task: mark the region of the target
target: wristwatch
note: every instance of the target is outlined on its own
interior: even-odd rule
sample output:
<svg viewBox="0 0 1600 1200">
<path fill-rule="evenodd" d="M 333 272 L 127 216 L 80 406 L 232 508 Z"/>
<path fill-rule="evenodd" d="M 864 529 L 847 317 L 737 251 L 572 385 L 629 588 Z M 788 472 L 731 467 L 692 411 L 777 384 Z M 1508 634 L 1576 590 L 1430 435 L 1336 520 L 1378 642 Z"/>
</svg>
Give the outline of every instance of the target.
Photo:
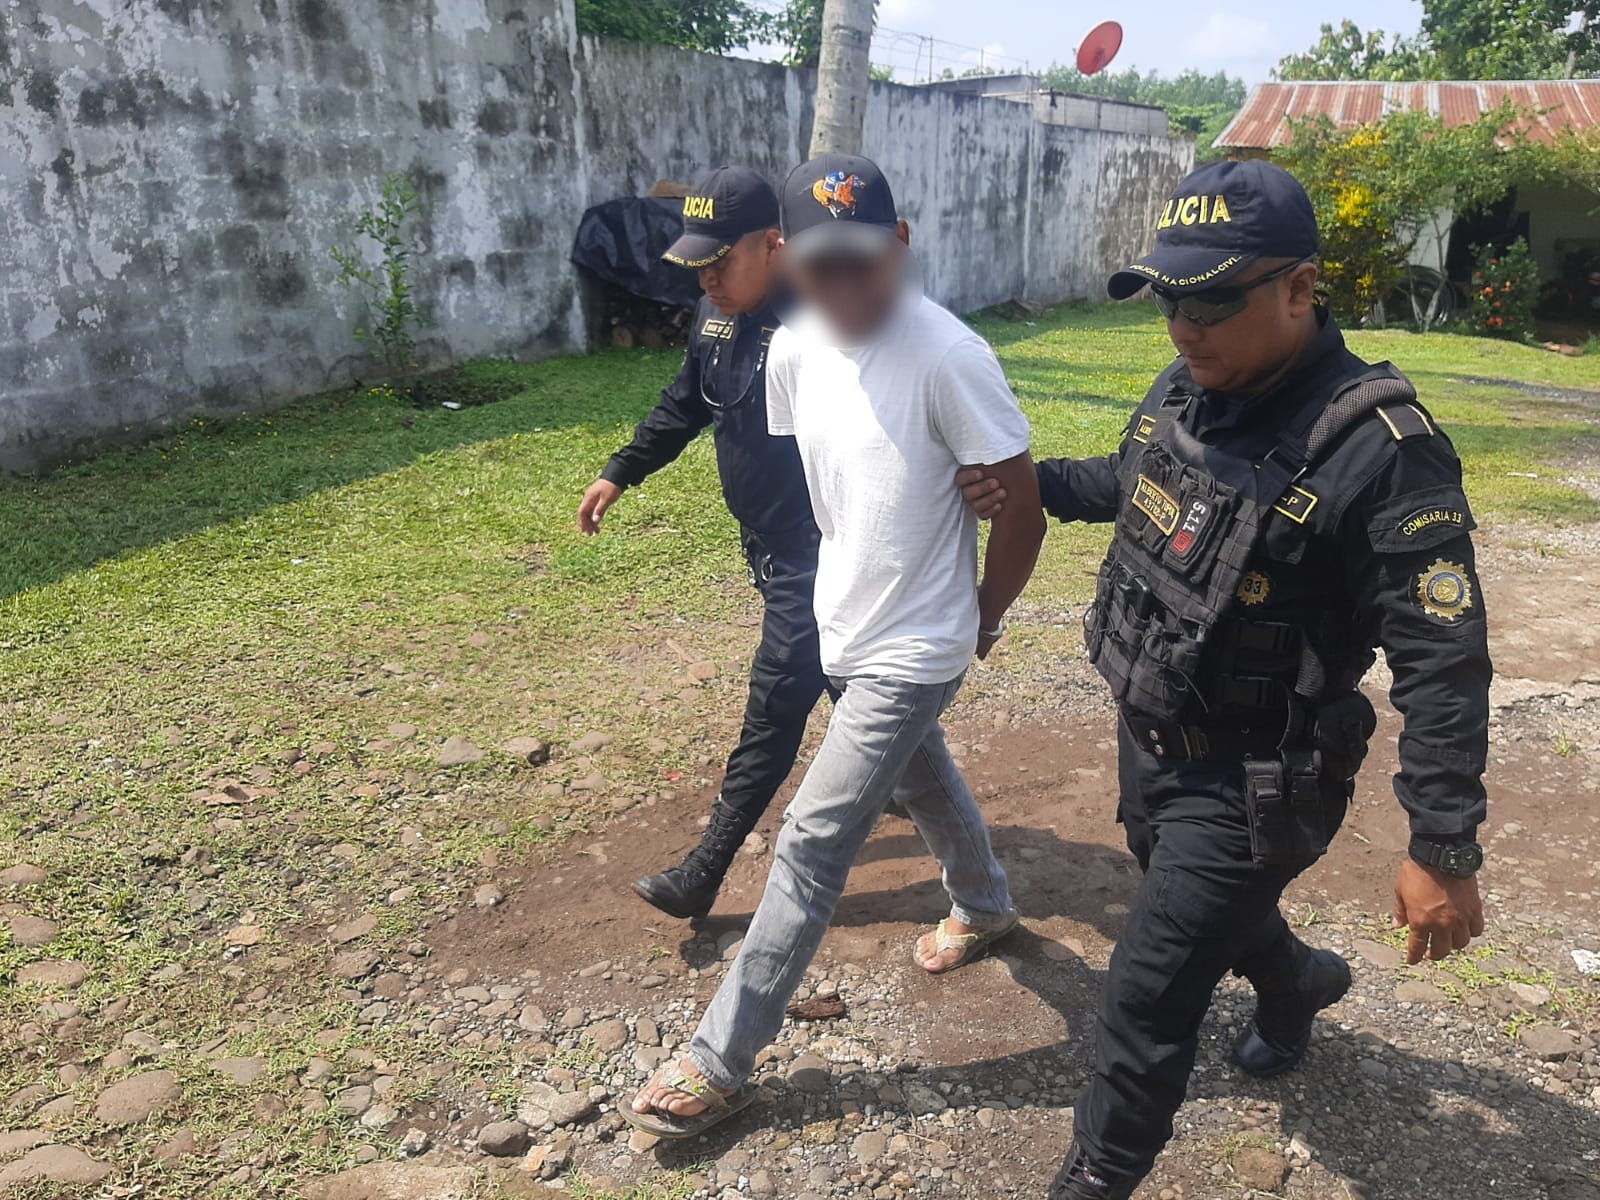
<svg viewBox="0 0 1600 1200">
<path fill-rule="evenodd" d="M 1475 842 L 1450 845 L 1445 845 L 1414 837 L 1409 846 L 1410 857 L 1422 865 L 1439 870 L 1456 878 L 1465 879 L 1474 876 L 1483 865 L 1484 855 L 1482 847 Z"/>
</svg>

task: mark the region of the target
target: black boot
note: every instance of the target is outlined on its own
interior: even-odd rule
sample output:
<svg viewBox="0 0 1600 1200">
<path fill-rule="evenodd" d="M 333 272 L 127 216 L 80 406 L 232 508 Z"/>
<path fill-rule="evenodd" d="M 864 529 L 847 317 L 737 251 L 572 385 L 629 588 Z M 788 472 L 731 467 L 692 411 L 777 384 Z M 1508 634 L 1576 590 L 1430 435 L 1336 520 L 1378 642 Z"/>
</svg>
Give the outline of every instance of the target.
<svg viewBox="0 0 1600 1200">
<path fill-rule="evenodd" d="M 1340 1000 L 1352 986 L 1351 969 L 1341 956 L 1326 950 L 1309 951 L 1290 988 L 1264 990 L 1258 985 L 1257 1009 L 1250 1024 L 1236 1041 L 1232 1056 L 1236 1065 L 1255 1078 L 1272 1078 L 1296 1068 L 1308 1050 L 1315 1014 Z"/>
<path fill-rule="evenodd" d="M 1089 1165 L 1084 1151 L 1075 1141 L 1071 1152 L 1050 1188 L 1048 1200 L 1129 1200 L 1138 1182 L 1115 1182 L 1103 1177 Z"/>
<path fill-rule="evenodd" d="M 643 900 L 671 916 L 680 919 L 699 919 L 709 913 L 734 857 L 760 815 L 751 816 L 731 808 L 719 795 L 700 844 L 689 853 L 682 863 L 658 874 L 641 878 L 633 884 L 633 890 Z"/>
</svg>

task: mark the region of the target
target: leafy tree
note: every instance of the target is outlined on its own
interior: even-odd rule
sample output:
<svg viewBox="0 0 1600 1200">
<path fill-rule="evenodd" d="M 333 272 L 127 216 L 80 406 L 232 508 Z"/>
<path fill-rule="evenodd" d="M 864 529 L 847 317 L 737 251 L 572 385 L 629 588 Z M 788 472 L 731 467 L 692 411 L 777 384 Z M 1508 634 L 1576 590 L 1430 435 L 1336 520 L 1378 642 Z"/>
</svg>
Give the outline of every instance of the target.
<svg viewBox="0 0 1600 1200">
<path fill-rule="evenodd" d="M 782 61 L 789 65 L 814 68 L 818 65 L 822 38 L 823 0 L 789 0 L 784 9 L 775 20 L 774 39 L 787 49 Z"/>
<path fill-rule="evenodd" d="M 1422 30 L 1437 54 L 1443 78 L 1479 79 L 1549 78 L 1566 74 L 1569 53 L 1574 47 L 1567 31 L 1579 6 L 1571 0 L 1425 0 Z M 1586 55 L 1580 45 L 1577 67 L 1594 70 L 1594 45 L 1588 46 Z"/>
<path fill-rule="evenodd" d="M 1413 39 L 1376 30 L 1364 31 L 1347 19 L 1337 27 L 1323 24 L 1319 41 L 1306 52 L 1284 58 L 1274 74 L 1282 80 L 1344 80 L 1513 79 L 1600 75 L 1600 0 L 1474 0 L 1425 0 L 1421 32 Z"/>
<path fill-rule="evenodd" d="M 1355 22 L 1345 18 L 1336 29 L 1332 24 L 1322 24 L 1319 41 L 1305 53 L 1289 56 L 1281 60 L 1274 72 L 1277 78 L 1288 81 L 1323 80 L 1408 80 L 1440 78 L 1437 55 L 1421 40 L 1388 35 L 1380 30 L 1362 31 Z"/>
<path fill-rule="evenodd" d="M 1439 118 L 1425 112 L 1401 111 L 1354 129 L 1340 131 L 1324 113 L 1292 123 L 1293 139 L 1277 160 L 1300 179 L 1313 199 L 1323 239 L 1323 276 L 1333 310 L 1344 320 L 1360 321 L 1375 313 L 1381 324 L 1383 299 L 1398 285 L 1422 239 L 1448 236 L 1433 220 L 1442 209 L 1466 214 L 1499 200 L 1520 180 L 1537 173 L 1530 159 L 1541 151 L 1516 130 L 1520 113 L 1508 105 L 1471 123 L 1450 128 Z M 1427 326 L 1438 311 L 1443 280 L 1426 310 L 1413 313 Z M 1426 246 L 1442 261 L 1442 245 Z"/>
<path fill-rule="evenodd" d="M 719 54 L 763 41 L 773 34 L 773 17 L 745 0 L 576 0 L 577 27 L 580 33 L 629 40 L 664 44 Z"/>
</svg>

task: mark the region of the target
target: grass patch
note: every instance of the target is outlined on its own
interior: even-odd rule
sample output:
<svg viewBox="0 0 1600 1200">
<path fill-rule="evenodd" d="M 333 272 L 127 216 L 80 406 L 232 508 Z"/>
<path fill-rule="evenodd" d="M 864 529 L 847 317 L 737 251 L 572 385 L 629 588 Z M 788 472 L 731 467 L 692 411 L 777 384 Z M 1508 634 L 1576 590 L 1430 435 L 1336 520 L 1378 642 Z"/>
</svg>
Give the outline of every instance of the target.
<svg viewBox="0 0 1600 1200">
<path fill-rule="evenodd" d="M 445 1061 L 508 1104 L 521 1067 L 510 1047 L 468 1054 L 403 1027 L 366 1026 L 327 968 L 326 926 L 361 912 L 380 917 L 370 941 L 393 957 L 502 863 L 522 864 L 604 820 L 615 803 L 698 783 L 735 732 L 758 610 L 718 488 L 708 439 L 612 511 L 603 537 L 582 539 L 573 516 L 578 497 L 675 369 L 675 352 L 613 352 L 535 364 L 472 364 L 449 381 L 497 402 L 416 408 L 380 388 L 319 396 L 270 415 L 201 423 L 39 479 L 0 480 L 0 772 L 0 866 L 36 862 L 51 878 L 2 898 L 61 925 L 57 940 L 41 950 L 0 942 L 0 1097 L 35 1083 L 77 1093 L 85 1113 L 103 1075 L 60 1086 L 61 1064 L 100 1061 L 130 1031 L 151 1032 L 163 1046 L 145 1061 L 181 1071 L 188 1099 L 130 1139 L 78 1119 L 70 1134 L 151 1194 L 220 1197 L 287 1193 L 291 1180 L 350 1164 L 358 1146 L 382 1139 L 325 1113 L 302 1113 L 292 1080 L 314 1054 L 336 1064 L 323 1089 L 330 1095 L 377 1057 L 406 1077 Z M 1479 517 L 1588 521 L 1597 505 L 1565 477 L 1597 448 L 1593 408 L 1527 390 L 1594 386 L 1586 363 L 1504 343 L 1381 332 L 1353 337 L 1358 352 L 1400 362 L 1461 448 Z M 1107 453 L 1170 347 L 1151 309 L 1058 308 L 1029 323 L 982 318 L 1033 423 L 1039 455 Z M 1047 616 L 1088 596 L 1107 530 L 1054 527 L 1026 612 Z M 20 968 L 40 958 L 76 958 L 89 978 L 70 998 L 89 1020 L 65 1041 L 40 1007 L 62 996 L 14 984 Z M 238 1103 L 195 1054 L 198 1047 L 266 1057 L 270 1069 Z M 1074 626 L 1024 618 L 1009 654 L 1080 654 Z M 161 1164 L 152 1153 L 181 1121 L 237 1156 Z M 600 794 L 563 792 L 562 784 L 598 769 L 565 745 L 594 728 L 611 733 Z M 487 752 L 482 761 L 447 770 L 434 754 L 448 735 L 465 736 Z M 554 742 L 554 760 L 537 768 L 498 749 L 517 734 Z M 684 660 L 716 661 L 719 677 L 704 689 L 687 686 Z M 261 926 L 264 940 L 242 954 L 227 943 L 235 926 Z M 241 1160 L 266 1163 L 250 1182 L 225 1181 Z"/>
</svg>

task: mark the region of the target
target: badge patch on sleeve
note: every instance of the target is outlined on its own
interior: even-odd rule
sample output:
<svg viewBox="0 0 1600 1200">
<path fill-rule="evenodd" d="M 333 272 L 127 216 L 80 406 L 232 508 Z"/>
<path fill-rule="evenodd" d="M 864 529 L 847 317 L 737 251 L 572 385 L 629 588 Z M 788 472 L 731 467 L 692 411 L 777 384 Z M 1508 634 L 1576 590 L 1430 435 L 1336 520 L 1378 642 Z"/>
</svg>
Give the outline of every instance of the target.
<svg viewBox="0 0 1600 1200">
<path fill-rule="evenodd" d="M 1417 601 L 1427 615 L 1446 624 L 1454 624 L 1474 603 L 1472 583 L 1465 566 L 1439 559 L 1419 575 L 1417 585 Z"/>
<path fill-rule="evenodd" d="M 1146 515 L 1164 535 L 1170 536 L 1178 526 L 1179 508 L 1177 501 L 1149 478 L 1141 475 L 1138 479 L 1131 498 L 1132 504 Z"/>
<path fill-rule="evenodd" d="M 1402 537 L 1413 539 L 1426 530 L 1439 525 L 1444 525 L 1457 529 L 1466 528 L 1467 516 L 1465 509 L 1438 507 L 1420 509 L 1412 513 L 1402 520 L 1398 527 L 1398 532 Z"/>
</svg>

